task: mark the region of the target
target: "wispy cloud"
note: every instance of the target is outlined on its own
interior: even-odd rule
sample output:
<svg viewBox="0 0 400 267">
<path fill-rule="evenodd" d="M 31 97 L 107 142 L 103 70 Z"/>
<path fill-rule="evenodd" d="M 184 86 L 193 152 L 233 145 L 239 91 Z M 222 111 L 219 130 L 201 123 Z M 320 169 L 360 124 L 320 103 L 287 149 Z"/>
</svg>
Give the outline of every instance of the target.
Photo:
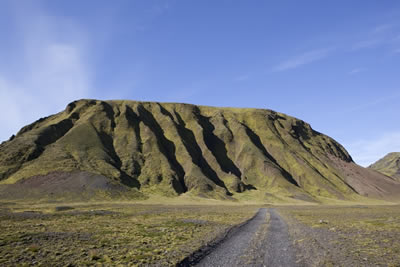
<svg viewBox="0 0 400 267">
<path fill-rule="evenodd" d="M 325 48 L 323 49 L 319 49 L 306 52 L 284 61 L 279 64 L 272 70 L 276 71 L 284 71 L 300 67 L 301 66 L 320 60 L 328 56 L 334 49 L 332 48 Z"/>
<path fill-rule="evenodd" d="M 393 29 L 395 28 L 396 24 L 383 24 L 375 27 L 371 29 L 368 33 L 364 33 L 361 40 L 357 41 L 351 46 L 351 50 L 355 51 L 363 49 L 375 48 L 379 46 L 386 45 L 400 40 L 400 36 L 396 36 L 396 34 Z"/>
<path fill-rule="evenodd" d="M 381 24 L 383 25 L 379 25 L 375 27 L 371 30 L 371 34 L 379 34 L 387 31 L 391 29 L 395 25 L 389 24 Z"/>
<path fill-rule="evenodd" d="M 352 69 L 352 70 L 347 73 L 351 75 L 352 75 L 362 72 L 366 71 L 368 69 L 362 68 L 356 68 Z"/>
<path fill-rule="evenodd" d="M 340 113 L 342 114 L 365 110 L 370 109 L 377 106 L 392 101 L 396 101 L 399 97 L 400 99 L 400 93 L 396 93 L 398 94 L 387 95 L 389 96 L 384 96 L 379 98 L 375 98 L 369 101 L 362 103 L 358 105 L 355 105 L 351 107 L 346 109 L 342 109 Z"/>
<path fill-rule="evenodd" d="M 0 75 L 0 97 L 1 101 L 0 112 L 7 115 L 1 117 L 0 141 L 6 139 L 21 127 L 39 118 L 62 110 L 68 102 L 80 98 L 89 97 L 91 90 L 91 75 L 87 57 L 87 36 L 80 27 L 60 18 L 51 18 L 38 6 L 15 6 L 16 27 L 22 37 L 20 41 L 20 48 L 13 51 L 13 60 L 17 61 L 19 66 L 25 66 L 16 73 L 7 73 L 4 61 L 0 63 L 1 68 Z"/>
<path fill-rule="evenodd" d="M 345 145 L 346 148 L 352 156 L 355 162 L 361 165 L 366 167 L 383 157 L 387 154 L 391 152 L 400 152 L 400 132 L 390 132 L 372 139 L 368 140 L 361 140 Z"/>
<path fill-rule="evenodd" d="M 368 39 L 370 40 L 365 40 L 357 42 L 352 46 L 352 50 L 357 50 L 369 48 L 373 48 L 379 45 L 383 42 L 381 39 Z"/>
</svg>

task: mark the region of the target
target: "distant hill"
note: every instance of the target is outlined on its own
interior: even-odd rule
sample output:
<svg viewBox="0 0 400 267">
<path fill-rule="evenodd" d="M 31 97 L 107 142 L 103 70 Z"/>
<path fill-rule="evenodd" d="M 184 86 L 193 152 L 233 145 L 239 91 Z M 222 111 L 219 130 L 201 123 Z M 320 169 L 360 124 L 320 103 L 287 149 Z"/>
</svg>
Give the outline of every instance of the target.
<svg viewBox="0 0 400 267">
<path fill-rule="evenodd" d="M 244 199 L 316 201 L 323 199 L 353 200 L 363 196 L 385 199 L 399 198 L 400 183 L 376 172 L 356 165 L 346 150 L 338 143 L 329 137 L 313 130 L 310 125 L 301 120 L 271 110 L 239 108 L 218 108 L 185 104 L 124 101 L 79 100 L 71 103 L 60 113 L 41 119 L 23 128 L 8 141 L 0 144 L 0 197 L 46 197 L 101 196 L 108 197 L 121 196 L 144 197 L 153 195 L 176 196 L 184 194 L 217 199 Z"/>
<path fill-rule="evenodd" d="M 400 181 L 400 152 L 393 152 L 388 154 L 384 157 L 368 167 L 375 170 L 376 170 L 384 174 L 392 177 L 398 179 L 396 180 Z"/>
</svg>

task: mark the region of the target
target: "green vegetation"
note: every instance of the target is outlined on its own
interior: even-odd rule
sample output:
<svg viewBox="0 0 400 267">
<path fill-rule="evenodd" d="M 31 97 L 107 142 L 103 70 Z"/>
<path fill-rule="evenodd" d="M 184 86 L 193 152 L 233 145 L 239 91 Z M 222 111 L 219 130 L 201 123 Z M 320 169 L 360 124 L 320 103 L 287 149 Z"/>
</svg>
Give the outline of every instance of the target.
<svg viewBox="0 0 400 267">
<path fill-rule="evenodd" d="M 400 152 L 394 152 L 387 154 L 387 155 L 370 166 L 368 167 L 370 168 L 378 171 L 388 176 L 390 176 L 400 181 Z"/>
<path fill-rule="evenodd" d="M 21 196 L 35 198 L 54 199 L 58 198 L 74 200 L 77 195 L 88 199 L 103 195 L 113 199 L 145 198 L 154 195 L 175 197 L 183 194 L 225 200 L 251 199 L 259 201 L 320 202 L 327 199 L 348 200 L 360 200 L 360 195 L 380 198 L 399 197 L 400 184 L 372 171 L 365 175 L 365 170 L 354 164 L 346 150 L 334 140 L 313 130 L 309 124 L 295 118 L 269 110 L 255 109 L 217 108 L 184 104 L 120 101 L 79 100 L 69 104 L 63 112 L 39 120 L 21 129 L 18 134 L 0 145 L 0 197 L 9 198 Z"/>
<path fill-rule="evenodd" d="M 77 266 L 100 265 L 105 266 L 132 265 L 173 266 L 200 248 L 225 234 L 230 227 L 241 223 L 252 217 L 260 206 L 247 205 L 223 204 L 228 202 L 208 200 L 201 201 L 196 205 L 191 202 L 178 201 L 174 203 L 175 198 L 165 205 L 134 202 L 103 202 L 71 203 L 59 202 L 55 203 L 5 202 L 0 203 L 0 266 L 15 266 L 41 265 L 48 266 Z M 399 205 L 340 206 L 318 205 L 311 206 L 297 205 L 275 207 L 288 223 L 290 234 L 297 252 L 298 260 L 310 266 L 397 266 L 400 262 L 400 209 Z M 250 255 L 256 254 L 268 232 L 269 217 L 254 234 L 252 241 L 245 254 Z"/>
<path fill-rule="evenodd" d="M 126 265 L 145 265 L 172 266 L 205 244 L 223 233 L 231 226 L 242 222 L 254 215 L 257 207 L 249 206 L 232 206 L 164 205 L 147 205 L 130 202 L 97 203 L 59 203 L 47 204 L 19 203 L 1 203 L 0 214 L 0 266 L 16 265 L 20 266 L 41 264 L 45 266 L 80 266 L 102 264 L 107 266 Z"/>
<path fill-rule="evenodd" d="M 386 206 L 363 206 L 312 206 L 282 207 L 279 209 L 289 222 L 294 243 L 301 248 L 301 253 L 308 258 L 308 263 L 312 265 L 329 265 L 329 262 L 335 266 L 358 266 L 362 265 L 371 266 L 397 266 L 400 262 L 400 206 L 396 205 Z"/>
</svg>

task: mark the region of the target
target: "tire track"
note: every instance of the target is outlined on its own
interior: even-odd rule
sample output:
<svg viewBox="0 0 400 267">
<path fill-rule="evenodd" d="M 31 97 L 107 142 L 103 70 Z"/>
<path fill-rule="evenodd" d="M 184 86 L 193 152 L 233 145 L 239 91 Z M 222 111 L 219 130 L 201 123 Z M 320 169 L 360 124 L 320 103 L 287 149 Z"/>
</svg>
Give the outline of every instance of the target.
<svg viewBox="0 0 400 267">
<path fill-rule="evenodd" d="M 214 267 L 221 266 L 241 266 L 241 258 L 245 253 L 247 249 L 250 245 L 253 237 L 255 233 L 263 222 L 265 222 L 267 210 L 264 208 L 259 210 L 254 218 L 246 224 L 240 228 L 231 236 L 218 245 L 211 253 L 206 256 L 197 264 L 195 266 L 203 267 L 214 266 Z"/>
<path fill-rule="evenodd" d="M 178 264 L 178 266 L 201 266 L 199 267 L 211 266 L 215 267 L 222 266 L 285 266 L 299 266 L 296 262 L 296 255 L 288 231 L 288 226 L 275 209 L 269 209 L 270 219 L 267 234 L 259 237 L 259 233 L 265 233 L 261 230 L 265 228 L 267 213 L 267 209 L 261 208 L 253 218 L 233 232 L 219 243 L 210 251 L 203 255 L 195 262 Z M 244 261 L 246 258 L 246 264 Z"/>
<path fill-rule="evenodd" d="M 296 258 L 295 251 L 292 244 L 288 231 L 288 227 L 286 222 L 282 218 L 275 209 L 270 209 L 270 223 L 266 237 L 267 243 L 265 250 L 264 262 L 264 266 L 284 267 L 291 266 L 299 266 L 296 262 Z"/>
</svg>

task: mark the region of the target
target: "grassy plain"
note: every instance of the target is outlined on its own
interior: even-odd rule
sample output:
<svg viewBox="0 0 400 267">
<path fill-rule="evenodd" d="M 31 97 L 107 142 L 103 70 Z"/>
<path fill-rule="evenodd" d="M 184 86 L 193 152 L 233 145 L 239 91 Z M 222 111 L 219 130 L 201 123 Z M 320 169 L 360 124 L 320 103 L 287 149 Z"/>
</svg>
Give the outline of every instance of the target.
<svg viewBox="0 0 400 267">
<path fill-rule="evenodd" d="M 101 264 L 106 266 L 125 265 L 159 265 L 163 266 L 174 265 L 206 243 L 212 240 L 217 236 L 222 234 L 231 226 L 242 222 L 253 216 L 257 208 L 252 206 L 198 205 L 170 205 L 113 202 L 109 203 L 57 203 L 43 204 L 21 203 L 0 203 L 0 266 L 11 265 L 28 266 L 32 265 L 55 266 L 80 266 Z"/>
<path fill-rule="evenodd" d="M 187 201 L 172 199 L 163 203 L 158 199 L 141 202 L 32 203 L 26 202 L 0 202 L 0 266 L 29 266 L 33 265 L 52 266 L 83 266 L 87 265 L 120 266 L 173 266 L 198 249 L 224 233 L 231 227 L 252 217 L 262 204 L 245 205 L 241 203 L 205 200 L 201 201 Z M 299 260 L 307 266 L 400 266 L 400 205 L 318 205 L 308 206 L 297 203 L 296 205 L 274 206 L 287 222 Z"/>
<path fill-rule="evenodd" d="M 290 231 L 299 255 L 308 266 L 400 266 L 400 205 L 383 205 L 331 206 L 327 205 L 325 206 L 309 206 L 283 207 L 279 208 L 280 213 L 284 215 L 289 224 Z"/>
</svg>

